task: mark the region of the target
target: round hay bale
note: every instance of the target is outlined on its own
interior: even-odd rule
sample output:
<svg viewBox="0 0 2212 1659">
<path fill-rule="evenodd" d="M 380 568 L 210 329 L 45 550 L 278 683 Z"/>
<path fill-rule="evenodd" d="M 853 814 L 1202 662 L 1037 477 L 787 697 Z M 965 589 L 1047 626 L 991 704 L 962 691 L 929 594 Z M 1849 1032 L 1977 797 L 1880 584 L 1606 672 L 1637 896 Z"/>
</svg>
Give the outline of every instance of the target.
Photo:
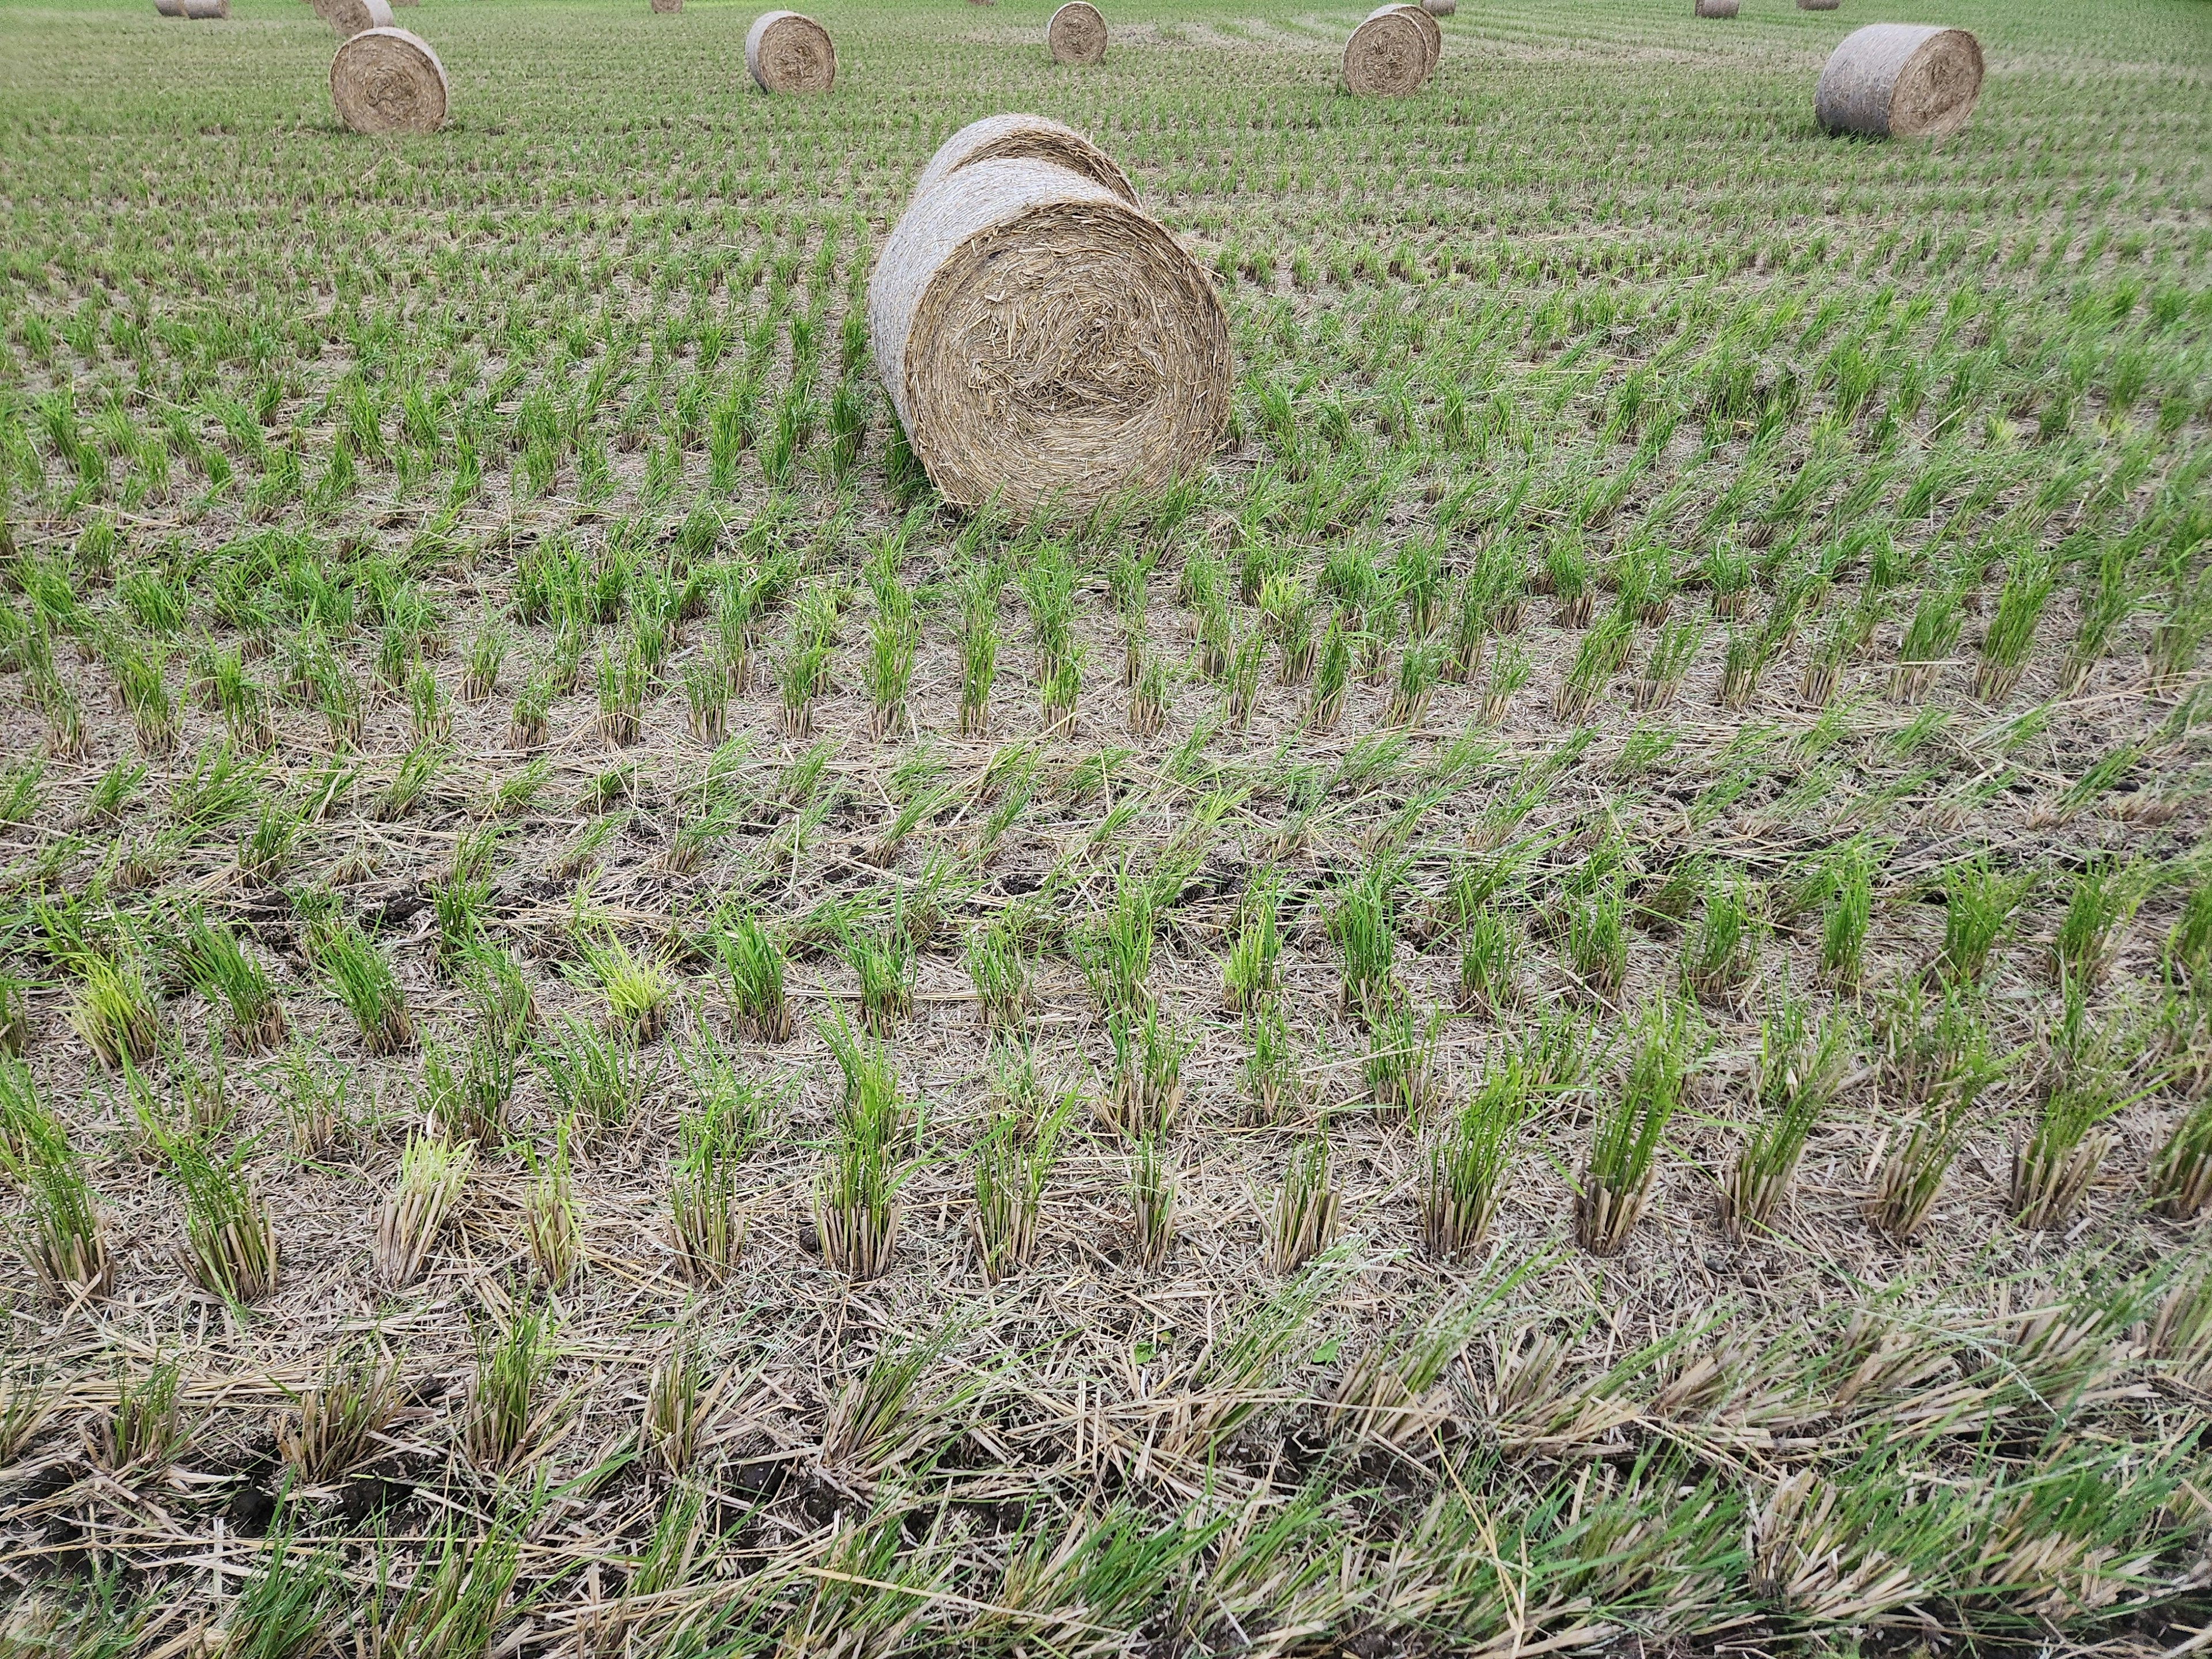
<svg viewBox="0 0 2212 1659">
<path fill-rule="evenodd" d="M 1370 16 L 1392 11 L 1403 13 L 1411 18 L 1422 33 L 1426 57 L 1424 82 L 1435 72 L 1441 58 L 1442 37 L 1440 27 L 1424 5 L 1411 3 L 1407 0 L 1390 0 L 1389 3 L 1378 7 Z"/>
<path fill-rule="evenodd" d="M 1421 8 L 1432 17 L 1443 17 L 1455 15 L 1456 9 L 1455 0 L 1421 0 Z"/>
<path fill-rule="evenodd" d="M 1079 132 L 1054 119 L 1030 114 L 1010 113 L 984 118 L 957 131 L 939 148 L 917 179 L 914 199 L 917 201 L 948 176 L 975 162 L 994 160 L 1023 159 L 1045 161 L 1075 173 L 1107 189 L 1133 206 L 1140 205 L 1133 184 L 1109 155 Z"/>
<path fill-rule="evenodd" d="M 1739 15 L 1740 0 L 1695 0 L 1693 13 L 1695 16 L 1702 18 L 1733 18 Z"/>
<path fill-rule="evenodd" d="M 393 21 L 387 0 L 316 0 L 315 9 L 342 39 L 349 39 L 371 28 L 392 27 Z"/>
<path fill-rule="evenodd" d="M 1808 11 L 1826 11 L 1838 9 L 1841 0 L 1797 0 L 1798 8 Z"/>
<path fill-rule="evenodd" d="M 229 0 L 183 0 L 182 10 L 184 16 L 189 19 L 227 19 L 229 15 Z"/>
<path fill-rule="evenodd" d="M 832 89 L 836 67 L 834 47 L 828 32 L 816 21 L 792 11 L 779 10 L 763 14 L 752 23 L 745 40 L 746 67 L 763 90 L 774 94 L 820 93 Z"/>
<path fill-rule="evenodd" d="M 678 14 L 683 9 L 683 0 L 650 0 L 650 10 L 654 14 Z"/>
<path fill-rule="evenodd" d="M 1103 62 L 1108 45 L 1108 28 L 1102 14 L 1087 0 L 1069 0 L 1056 9 L 1048 22 L 1047 34 L 1048 51 L 1054 64 L 1091 67 Z"/>
<path fill-rule="evenodd" d="M 1964 127 L 1976 102 L 1984 69 L 1978 43 L 1972 33 L 1954 27 L 1886 23 L 1864 26 L 1850 34 L 1833 50 L 1820 76 L 1815 96 L 1815 114 L 1825 129 L 1881 137 L 1942 138 Z"/>
<path fill-rule="evenodd" d="M 185 14 L 183 0 L 154 0 L 157 14 L 162 16 L 181 18 Z"/>
<path fill-rule="evenodd" d="M 1360 95 L 1408 95 L 1419 90 L 1427 75 L 1427 47 L 1425 34 L 1402 9 L 1388 6 L 1363 21 L 1345 46 L 1342 63 L 1343 82 L 1349 91 Z"/>
<path fill-rule="evenodd" d="M 448 106 L 448 83 L 441 62 L 427 43 L 406 30 L 381 26 L 356 33 L 340 46 L 332 63 L 330 78 L 333 105 L 341 121 L 355 131 L 373 135 L 433 133 L 446 123 Z"/>
<path fill-rule="evenodd" d="M 1047 503 L 1079 513 L 1122 490 L 1156 489 L 1201 466 L 1224 439 L 1231 404 L 1231 354 L 1226 314 L 1206 273 L 1164 228 L 1102 184 L 1043 160 L 1002 157 L 966 164 L 915 198 L 884 245 L 870 281 L 867 313 L 874 361 L 914 451 L 947 500 L 973 508 L 995 499 L 1019 514 Z"/>
</svg>

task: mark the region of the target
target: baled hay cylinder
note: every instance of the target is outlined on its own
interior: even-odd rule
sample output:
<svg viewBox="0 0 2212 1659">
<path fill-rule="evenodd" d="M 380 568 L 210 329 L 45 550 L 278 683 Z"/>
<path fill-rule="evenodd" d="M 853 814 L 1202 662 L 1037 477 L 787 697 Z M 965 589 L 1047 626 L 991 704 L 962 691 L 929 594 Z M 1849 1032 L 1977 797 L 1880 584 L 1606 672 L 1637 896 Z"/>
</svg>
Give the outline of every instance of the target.
<svg viewBox="0 0 2212 1659">
<path fill-rule="evenodd" d="M 1838 9 L 1841 0 L 1797 0 L 1798 8 L 1808 11 L 1824 11 Z"/>
<path fill-rule="evenodd" d="M 834 84 L 836 64 L 834 46 L 826 30 L 812 19 L 793 12 L 780 10 L 765 13 L 753 21 L 745 40 L 745 56 L 748 70 L 763 90 L 773 94 L 827 93 Z"/>
<path fill-rule="evenodd" d="M 342 39 L 348 39 L 372 28 L 393 27 L 393 21 L 387 0 L 316 0 L 315 9 Z"/>
<path fill-rule="evenodd" d="M 1133 206 L 1141 206 L 1133 184 L 1111 157 L 1082 134 L 1056 120 L 1032 114 L 1010 113 L 983 118 L 958 131 L 940 145 L 917 179 L 913 199 L 917 202 L 942 181 L 965 167 L 984 161 L 1018 159 L 1045 161 L 1074 173 L 1105 188 Z"/>
<path fill-rule="evenodd" d="M 1695 0 L 1694 15 L 1702 18 L 1733 18 L 1739 14 L 1740 0 Z"/>
<path fill-rule="evenodd" d="M 427 43 L 403 28 L 381 27 L 363 31 L 342 43 L 333 60 L 330 78 L 333 105 L 341 121 L 355 131 L 372 135 L 430 133 L 443 126 L 448 109 L 448 83 L 441 62 Z"/>
<path fill-rule="evenodd" d="M 183 0 L 183 15 L 189 19 L 227 19 L 229 15 L 229 0 Z"/>
<path fill-rule="evenodd" d="M 1455 0 L 1421 0 L 1421 9 L 1432 17 L 1441 17 L 1455 15 L 1456 9 Z"/>
<path fill-rule="evenodd" d="M 655 14 L 672 14 L 679 13 L 683 7 L 683 0 L 650 0 L 650 10 Z"/>
<path fill-rule="evenodd" d="M 962 167 L 912 200 L 884 246 L 869 283 L 868 320 L 873 357 L 914 452 L 947 500 L 973 508 L 995 499 L 1018 514 L 1046 503 L 1078 513 L 1124 490 L 1152 490 L 1203 465 L 1225 436 L 1231 402 L 1231 355 L 1226 315 L 1206 272 L 1164 227 L 1103 185 L 1042 160 L 993 158 Z"/>
<path fill-rule="evenodd" d="M 162 16 L 182 18 L 185 15 L 183 0 L 154 0 L 157 14 Z"/>
<path fill-rule="evenodd" d="M 1342 64 L 1343 82 L 1349 91 L 1360 95 L 1407 95 L 1418 91 L 1427 76 L 1427 52 L 1425 33 L 1401 10 L 1388 7 L 1363 21 L 1345 46 Z"/>
<path fill-rule="evenodd" d="M 1069 0 L 1054 12 L 1048 25 L 1048 46 L 1053 62 L 1064 65 L 1092 66 L 1103 62 L 1108 43 L 1108 28 L 1102 14 L 1086 0 Z"/>
<path fill-rule="evenodd" d="M 1393 11 L 1402 13 L 1411 19 L 1422 33 L 1426 57 L 1424 81 L 1433 73 L 1440 62 L 1442 44 L 1441 28 L 1424 5 L 1408 3 L 1407 0 L 1392 0 L 1390 3 L 1377 8 L 1370 16 Z"/>
<path fill-rule="evenodd" d="M 1941 138 L 1965 126 L 1976 101 L 1984 70 L 1978 44 L 1972 33 L 1955 27 L 1885 23 L 1863 27 L 1844 38 L 1827 59 L 1816 88 L 1815 112 L 1824 129 L 1874 136 Z"/>
</svg>

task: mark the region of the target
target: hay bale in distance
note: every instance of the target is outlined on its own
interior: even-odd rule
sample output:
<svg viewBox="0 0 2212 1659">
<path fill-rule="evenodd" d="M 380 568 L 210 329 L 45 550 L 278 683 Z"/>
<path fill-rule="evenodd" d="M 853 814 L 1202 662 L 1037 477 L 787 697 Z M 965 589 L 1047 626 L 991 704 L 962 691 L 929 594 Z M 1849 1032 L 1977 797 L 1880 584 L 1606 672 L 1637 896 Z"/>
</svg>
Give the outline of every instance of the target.
<svg viewBox="0 0 2212 1659">
<path fill-rule="evenodd" d="M 1069 0 L 1056 9 L 1048 24 L 1047 42 L 1050 56 L 1055 64 L 1091 67 L 1103 62 L 1108 45 L 1108 27 L 1102 14 L 1087 0 Z"/>
<path fill-rule="evenodd" d="M 1347 90 L 1360 95 L 1407 95 L 1419 90 L 1427 75 L 1427 44 L 1424 32 L 1400 9 L 1388 6 L 1365 18 L 1344 47 L 1342 76 Z"/>
<path fill-rule="evenodd" d="M 229 15 L 229 0 L 182 0 L 182 15 L 188 19 L 227 19 Z"/>
<path fill-rule="evenodd" d="M 1424 82 L 1433 74 L 1440 61 L 1442 44 L 1441 30 L 1434 17 L 1424 5 L 1409 3 L 1407 0 L 1388 0 L 1387 3 L 1376 9 L 1370 16 L 1389 11 L 1401 12 L 1410 17 L 1422 33 L 1426 57 Z"/>
<path fill-rule="evenodd" d="M 161 16 L 180 18 L 185 16 L 184 0 L 155 0 L 155 11 Z"/>
<path fill-rule="evenodd" d="M 784 9 L 765 13 L 754 21 L 745 39 L 745 56 L 748 70 L 763 90 L 774 94 L 821 93 L 832 89 L 836 68 L 834 47 L 827 30 L 811 18 Z"/>
<path fill-rule="evenodd" d="M 971 508 L 996 499 L 1018 514 L 1047 505 L 1079 513 L 1121 491 L 1153 489 L 1204 465 L 1226 435 L 1232 379 L 1226 314 L 1206 273 L 1160 224 L 1102 184 L 1043 160 L 1000 157 L 964 164 L 915 196 L 884 245 L 870 281 L 867 311 L 872 356 L 915 453 L 947 500 Z"/>
<path fill-rule="evenodd" d="M 1420 0 L 1422 9 L 1433 17 L 1443 17 L 1455 15 L 1456 0 Z"/>
<path fill-rule="evenodd" d="M 343 40 L 372 28 L 394 27 L 388 0 L 314 0 L 314 10 Z"/>
<path fill-rule="evenodd" d="M 333 105 L 341 121 L 353 131 L 370 135 L 419 134 L 436 131 L 447 119 L 449 95 L 447 79 L 439 59 L 427 43 L 403 28 L 380 26 L 357 33 L 340 45 L 329 76 Z"/>
<path fill-rule="evenodd" d="M 1019 112 L 986 117 L 958 131 L 941 144 L 918 178 L 914 193 L 916 201 L 955 172 L 976 162 L 993 160 L 1023 159 L 1045 161 L 1075 173 L 1107 189 L 1133 206 L 1141 205 L 1132 182 L 1109 155 L 1079 131 L 1048 118 Z"/>
<path fill-rule="evenodd" d="M 1966 30 L 1936 26 L 1884 23 L 1865 26 L 1847 35 L 1831 54 L 1820 77 L 1815 94 L 1815 114 L 1825 130 L 1880 137 L 1943 138 L 1960 130 L 1970 118 L 1983 79 L 1984 65 L 1977 39 Z"/>
<path fill-rule="evenodd" d="M 1693 15 L 1702 18 L 1733 18 L 1739 15 L 1740 0 L 1695 0 Z"/>
<path fill-rule="evenodd" d="M 650 10 L 655 14 L 676 14 L 682 10 L 684 0 L 650 0 Z"/>
<path fill-rule="evenodd" d="M 1797 0 L 1798 8 L 1808 11 L 1826 11 L 1838 9 L 1841 0 Z"/>
</svg>

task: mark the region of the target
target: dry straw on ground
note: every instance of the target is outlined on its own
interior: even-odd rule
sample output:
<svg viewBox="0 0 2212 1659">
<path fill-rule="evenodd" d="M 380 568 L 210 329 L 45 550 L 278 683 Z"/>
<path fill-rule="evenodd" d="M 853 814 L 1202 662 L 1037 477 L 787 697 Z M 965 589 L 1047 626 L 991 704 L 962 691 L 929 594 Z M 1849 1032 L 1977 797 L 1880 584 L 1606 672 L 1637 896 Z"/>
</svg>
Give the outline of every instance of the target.
<svg viewBox="0 0 2212 1659">
<path fill-rule="evenodd" d="M 836 73 L 835 49 L 827 30 L 813 19 L 794 12 L 780 10 L 763 14 L 750 27 L 745 43 L 746 65 L 757 84 L 770 94 L 822 93 L 832 89 Z"/>
<path fill-rule="evenodd" d="M 1816 86 L 1815 112 L 1824 129 L 1878 137 L 1942 138 L 1963 128 L 1977 100 L 1984 70 L 1978 42 L 1968 31 L 1945 27 L 1885 23 L 1866 26 L 1846 36 L 1828 58 Z"/>
<path fill-rule="evenodd" d="M 389 28 L 394 26 L 388 0 L 315 0 L 314 10 L 343 39 L 349 39 L 373 28 Z"/>
<path fill-rule="evenodd" d="M 1740 0 L 1694 0 L 1694 15 L 1702 18 L 1733 18 L 1738 15 Z"/>
<path fill-rule="evenodd" d="M 1426 39 L 1419 26 L 1396 7 L 1387 7 L 1368 16 L 1356 29 L 1344 49 L 1342 76 L 1347 90 L 1360 95 L 1407 95 L 1418 91 L 1426 78 L 1428 59 Z"/>
<path fill-rule="evenodd" d="M 1408 3 L 1405 0 L 1394 0 L 1394 3 L 1378 7 L 1370 16 L 1395 11 L 1407 15 L 1422 33 L 1426 62 L 1423 76 L 1424 83 L 1434 73 L 1440 61 L 1442 47 L 1442 32 L 1434 17 L 1425 6 Z"/>
<path fill-rule="evenodd" d="M 339 118 L 355 131 L 373 135 L 429 133 L 443 126 L 448 110 L 448 83 L 441 64 L 428 45 L 409 31 L 381 26 L 352 36 L 340 46 L 333 60 L 330 76 L 332 102 Z"/>
<path fill-rule="evenodd" d="M 1141 206 L 1136 191 L 1124 172 L 1106 152 L 1075 130 L 1049 118 L 1022 113 L 1008 113 L 984 118 L 961 129 L 939 148 L 916 181 L 913 197 L 917 201 L 956 171 L 979 161 L 1014 159 L 1045 161 L 1075 173 L 1107 189 L 1133 206 Z"/>
<path fill-rule="evenodd" d="M 1047 41 L 1053 62 L 1066 65 L 1090 66 L 1102 63 L 1107 49 L 1109 31 L 1102 14 L 1086 0 L 1069 0 L 1054 12 L 1048 25 Z"/>
<path fill-rule="evenodd" d="M 1225 435 L 1231 380 L 1226 316 L 1206 273 L 1164 228 L 1097 179 L 1042 160 L 1004 157 L 939 164 L 975 147 L 971 129 L 949 140 L 884 246 L 869 286 L 868 317 L 876 363 L 915 451 L 939 489 L 955 503 L 975 507 L 995 498 L 1019 514 L 1043 505 L 1079 511 L 1129 489 L 1155 489 L 1203 464 Z"/>
</svg>

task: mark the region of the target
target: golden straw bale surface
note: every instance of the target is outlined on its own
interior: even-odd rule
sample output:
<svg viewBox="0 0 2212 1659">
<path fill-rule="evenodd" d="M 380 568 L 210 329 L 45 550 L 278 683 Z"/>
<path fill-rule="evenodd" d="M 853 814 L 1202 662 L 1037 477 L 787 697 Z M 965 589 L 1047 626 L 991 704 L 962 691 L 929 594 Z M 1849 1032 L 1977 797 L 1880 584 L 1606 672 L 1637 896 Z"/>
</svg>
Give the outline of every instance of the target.
<svg viewBox="0 0 2212 1659">
<path fill-rule="evenodd" d="M 1053 14 L 1047 28 L 1048 48 L 1054 63 L 1087 67 L 1103 62 L 1108 45 L 1109 31 L 1102 14 L 1087 0 L 1069 0 Z"/>
<path fill-rule="evenodd" d="M 1373 16 L 1395 11 L 1407 15 L 1422 33 L 1426 58 L 1424 81 L 1433 74 L 1440 61 L 1442 46 L 1442 32 L 1434 16 L 1422 5 L 1411 3 L 1407 0 L 1392 0 L 1391 3 L 1378 7 L 1369 15 Z"/>
<path fill-rule="evenodd" d="M 426 42 L 403 28 L 380 27 L 361 32 L 343 43 L 333 59 L 330 76 L 333 105 L 341 121 L 354 131 L 370 135 L 429 133 L 445 125 L 450 93 L 443 65 Z"/>
<path fill-rule="evenodd" d="M 1827 59 L 1815 90 L 1815 113 L 1824 129 L 1874 136 L 1941 138 L 1959 131 L 1971 116 L 1984 76 L 1983 58 L 1977 39 L 1966 30 L 1935 26 L 1884 23 L 1865 26 L 1845 37 Z"/>
<path fill-rule="evenodd" d="M 1343 83 L 1354 94 L 1364 95 L 1407 95 L 1418 91 L 1426 77 L 1428 64 L 1427 44 L 1424 32 L 1402 11 L 1392 6 L 1370 15 L 1358 26 L 1345 47 L 1342 63 Z"/>
<path fill-rule="evenodd" d="M 834 85 L 836 72 L 835 47 L 826 29 L 812 18 L 785 9 L 762 14 L 752 24 L 744 40 L 747 68 L 761 89 L 774 94 L 827 93 Z"/>
<path fill-rule="evenodd" d="M 388 0 L 313 0 L 317 15 L 343 39 L 348 39 L 372 28 L 393 27 L 393 21 Z"/>
<path fill-rule="evenodd" d="M 1227 317 L 1206 274 L 1164 228 L 1101 184 L 1041 160 L 995 158 L 963 166 L 915 197 L 885 243 L 868 288 L 869 331 L 878 368 L 915 453 L 947 500 L 974 508 L 995 499 L 1018 514 L 1044 506 L 1079 512 L 1124 490 L 1154 489 L 1202 466 L 1225 437 L 1231 395 Z"/>
<path fill-rule="evenodd" d="M 1103 150 L 1077 131 L 1056 120 L 1032 114 L 1008 113 L 983 118 L 961 129 L 939 146 L 917 179 L 913 196 L 917 200 L 959 169 L 982 161 L 1010 159 L 1042 160 L 1073 172 L 1109 190 L 1133 205 L 1140 205 L 1135 189 L 1120 166 Z"/>
</svg>

